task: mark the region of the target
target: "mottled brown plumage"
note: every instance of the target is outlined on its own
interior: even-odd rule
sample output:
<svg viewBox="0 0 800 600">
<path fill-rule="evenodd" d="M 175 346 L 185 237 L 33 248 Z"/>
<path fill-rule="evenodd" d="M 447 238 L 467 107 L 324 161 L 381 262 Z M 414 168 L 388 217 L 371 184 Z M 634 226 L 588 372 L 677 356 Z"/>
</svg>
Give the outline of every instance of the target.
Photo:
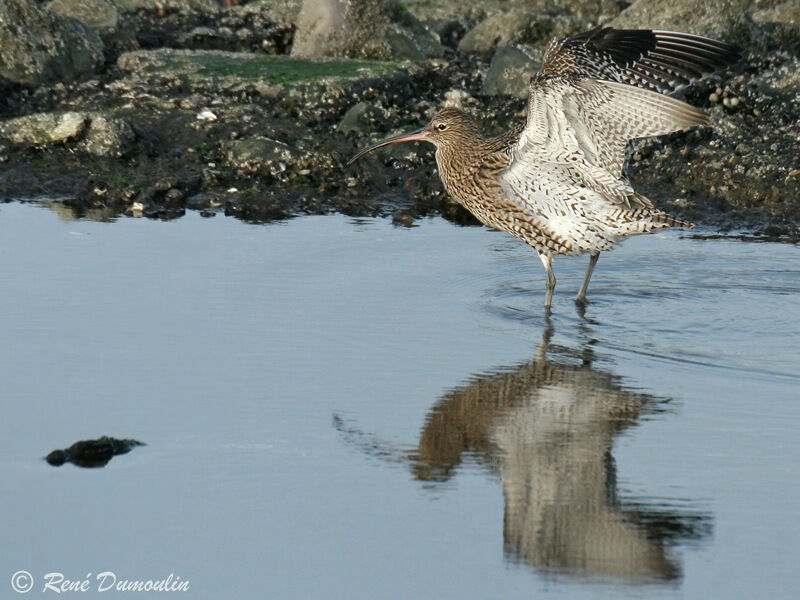
<svg viewBox="0 0 800 600">
<path fill-rule="evenodd" d="M 486 225 L 511 233 L 535 248 L 548 274 L 545 305 L 549 307 L 555 283 L 551 262 L 553 255 L 591 254 L 590 264 L 576 300 L 584 303 L 586 289 L 599 254 L 627 236 L 672 227 L 691 227 L 688 223 L 655 209 L 650 201 L 633 190 L 623 173 L 627 146 L 632 139 L 661 135 L 708 123 L 705 113 L 683 102 L 664 95 L 737 59 L 738 51 L 731 45 L 694 35 L 673 32 L 601 28 L 551 43 L 544 58 L 541 72 L 532 80 L 526 125 L 492 138 L 483 138 L 476 123 L 462 111 L 448 107 L 438 112 L 424 129 L 384 140 L 357 153 L 350 163 L 371 150 L 393 143 L 418 140 L 434 144 L 441 179 L 449 194 Z"/>
</svg>

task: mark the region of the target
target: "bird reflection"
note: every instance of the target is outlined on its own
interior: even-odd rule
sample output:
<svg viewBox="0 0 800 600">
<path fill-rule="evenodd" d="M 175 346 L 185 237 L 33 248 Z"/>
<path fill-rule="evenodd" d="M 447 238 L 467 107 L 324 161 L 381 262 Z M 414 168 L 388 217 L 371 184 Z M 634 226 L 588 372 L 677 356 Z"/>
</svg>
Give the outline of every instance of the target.
<svg viewBox="0 0 800 600">
<path fill-rule="evenodd" d="M 429 412 L 416 451 L 400 452 L 336 418 L 336 425 L 348 442 L 376 457 L 410 462 L 415 478 L 429 483 L 450 480 L 463 460 L 479 461 L 499 475 L 504 491 L 504 551 L 509 560 L 529 565 L 540 571 L 592 578 L 606 578 L 633 583 L 676 580 L 680 575 L 680 566 L 669 547 L 677 541 L 709 535 L 712 517 L 706 512 L 664 501 L 637 502 L 620 498 L 616 482 L 616 468 L 611 453 L 614 437 L 645 414 L 664 411 L 667 400 L 623 389 L 617 376 L 593 366 L 594 354 L 589 343 L 579 351 L 549 346 L 554 329 L 549 319 L 542 341 L 530 362 L 481 374 L 443 396 Z"/>
</svg>

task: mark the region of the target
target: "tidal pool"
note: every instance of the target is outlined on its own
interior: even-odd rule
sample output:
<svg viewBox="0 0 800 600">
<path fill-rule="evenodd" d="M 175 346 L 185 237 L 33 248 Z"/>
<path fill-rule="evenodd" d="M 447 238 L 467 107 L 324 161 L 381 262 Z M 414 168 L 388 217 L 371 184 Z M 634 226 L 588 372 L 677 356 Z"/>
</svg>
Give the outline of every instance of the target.
<svg viewBox="0 0 800 600">
<path fill-rule="evenodd" d="M 507 235 L 432 219 L 406 230 L 381 219 L 306 217 L 267 226 L 193 215 L 169 223 L 124 218 L 114 223 L 64 220 L 40 204 L 0 204 L 0 374 L 3 417 L 0 427 L 0 483 L 5 519 L 0 551 L 2 597 L 15 597 L 9 582 L 18 570 L 30 572 L 38 598 L 48 573 L 91 583 L 85 596 L 99 596 L 97 575 L 109 571 L 120 581 L 181 579 L 191 598 L 792 598 L 800 584 L 800 251 L 792 245 L 692 239 L 678 232 L 633 238 L 601 258 L 589 289 L 591 303 L 581 315 L 572 304 L 587 258 L 556 259 L 558 282 L 551 316 L 543 314 L 544 273 L 532 250 Z M 51 467 L 43 459 L 51 450 L 106 435 L 145 442 L 101 468 Z"/>
</svg>

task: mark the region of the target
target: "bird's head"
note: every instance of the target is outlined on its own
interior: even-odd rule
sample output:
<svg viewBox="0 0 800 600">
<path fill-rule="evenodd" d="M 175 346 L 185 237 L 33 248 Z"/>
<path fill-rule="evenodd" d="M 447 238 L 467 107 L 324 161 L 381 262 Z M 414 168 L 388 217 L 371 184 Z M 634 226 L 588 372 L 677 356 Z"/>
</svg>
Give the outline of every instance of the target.
<svg viewBox="0 0 800 600">
<path fill-rule="evenodd" d="M 471 117 L 462 111 L 454 108 L 444 108 L 438 112 L 424 128 L 385 139 L 365 148 L 352 157 L 347 163 L 348 166 L 365 154 L 378 148 L 391 144 L 412 141 L 425 141 L 433 144 L 438 148 L 455 146 L 468 143 L 480 135 L 477 126 Z"/>
</svg>

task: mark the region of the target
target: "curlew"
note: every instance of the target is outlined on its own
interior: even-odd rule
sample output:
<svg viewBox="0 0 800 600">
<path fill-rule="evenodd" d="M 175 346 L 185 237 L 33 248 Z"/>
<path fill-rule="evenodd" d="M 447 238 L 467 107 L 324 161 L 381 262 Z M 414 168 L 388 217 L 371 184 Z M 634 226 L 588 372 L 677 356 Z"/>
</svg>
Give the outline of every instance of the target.
<svg viewBox="0 0 800 600">
<path fill-rule="evenodd" d="M 553 256 L 590 254 L 589 264 L 575 301 L 585 304 L 588 284 L 600 253 L 628 236 L 673 227 L 691 227 L 691 224 L 655 208 L 649 199 L 635 192 L 624 174 L 627 144 L 635 139 L 662 135 L 709 123 L 706 113 L 668 95 L 696 80 L 735 62 L 740 54 L 735 46 L 693 34 L 654 30 L 596 29 L 549 43 L 539 72 L 531 80 L 525 124 L 494 138 L 483 138 L 477 124 L 468 114 L 453 108 L 442 108 L 424 128 L 380 141 L 364 149 L 351 158 L 348 165 L 366 153 L 389 144 L 411 141 L 427 141 L 436 147 L 435 156 L 441 180 L 449 194 L 485 225 L 510 233 L 535 248 L 546 271 L 545 307 L 549 309 L 556 280 L 552 267 Z"/>
</svg>

